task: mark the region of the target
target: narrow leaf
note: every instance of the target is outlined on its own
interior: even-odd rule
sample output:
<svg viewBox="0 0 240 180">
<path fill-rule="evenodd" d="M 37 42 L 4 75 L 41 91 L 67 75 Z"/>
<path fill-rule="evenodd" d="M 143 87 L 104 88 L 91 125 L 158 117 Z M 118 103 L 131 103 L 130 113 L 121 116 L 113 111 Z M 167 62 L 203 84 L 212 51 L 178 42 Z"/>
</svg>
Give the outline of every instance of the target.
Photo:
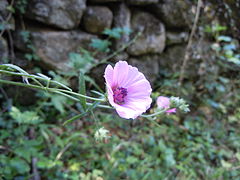
<svg viewBox="0 0 240 180">
<path fill-rule="evenodd" d="M 79 74 L 79 93 L 83 95 L 86 95 L 86 91 L 85 78 L 83 73 L 81 71 Z M 87 108 L 86 102 L 86 98 L 82 97 L 80 98 L 80 102 L 84 110 L 84 112 Z"/>
</svg>

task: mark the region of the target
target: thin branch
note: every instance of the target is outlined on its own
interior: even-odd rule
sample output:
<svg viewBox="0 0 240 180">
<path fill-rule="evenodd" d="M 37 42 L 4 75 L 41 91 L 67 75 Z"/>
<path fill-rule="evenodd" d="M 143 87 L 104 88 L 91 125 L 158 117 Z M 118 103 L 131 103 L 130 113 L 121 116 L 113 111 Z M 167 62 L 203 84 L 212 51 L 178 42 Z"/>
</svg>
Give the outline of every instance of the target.
<svg viewBox="0 0 240 180">
<path fill-rule="evenodd" d="M 38 159 L 35 157 L 33 157 L 32 160 L 32 170 L 33 176 L 32 180 L 41 180 L 41 178 L 39 172 L 37 168 L 37 163 Z"/>
<path fill-rule="evenodd" d="M 188 42 L 186 49 L 184 58 L 183 63 L 181 67 L 180 75 L 179 80 L 179 84 L 181 87 L 184 76 L 187 63 L 190 57 L 190 49 L 192 44 L 193 38 L 194 35 L 197 29 L 197 24 L 199 19 L 200 13 L 201 8 L 203 4 L 202 1 L 203 0 L 198 0 L 197 7 L 197 11 L 195 17 L 193 26 L 191 32 Z"/>
<path fill-rule="evenodd" d="M 29 84 L 25 84 L 23 83 L 10 81 L 6 80 L 1 80 L 0 78 L 0 83 L 5 84 L 9 84 L 19 86 L 31 88 L 43 90 L 47 91 L 46 90 L 50 92 L 59 94 L 69 98 L 70 99 L 71 99 L 78 102 L 80 101 L 79 99 L 72 96 L 63 92 L 57 91 L 61 89 L 52 88 L 48 88 L 35 85 Z M 96 105 L 101 108 L 112 109 L 112 107 L 105 105 Z M 90 106 L 93 104 L 91 103 L 87 103 L 88 106 Z M 94 99 L 96 98 L 92 98 L 90 99 Z M 101 99 L 97 99 L 95 100 L 99 100 Z"/>
<path fill-rule="evenodd" d="M 137 39 L 141 34 L 141 32 L 139 32 L 132 40 L 127 43 L 123 45 L 122 46 L 122 47 L 117 50 L 105 58 L 103 59 L 98 63 L 97 63 L 94 65 L 93 65 L 92 69 L 93 68 L 101 64 L 104 64 L 105 63 L 112 58 L 117 55 L 121 52 L 123 51 L 137 40 Z"/>
<path fill-rule="evenodd" d="M 73 144 L 71 142 L 67 144 L 57 155 L 55 159 L 55 162 L 59 160 L 61 158 L 65 151 L 67 151 L 67 149 Z"/>
<path fill-rule="evenodd" d="M 15 58 L 14 48 L 12 35 L 10 31 L 11 30 L 7 30 L 8 36 L 9 38 L 10 50 L 11 64 Z"/>
<path fill-rule="evenodd" d="M 5 21 L 6 22 L 7 22 L 11 19 L 12 15 L 12 12 L 10 11 Z M 4 27 L 0 33 L 0 38 L 2 36 L 5 30 Z M 10 4 L 10 6 L 13 6 L 14 2 L 14 0 L 12 0 Z M 3 21 L 4 23 L 4 20 Z"/>
</svg>

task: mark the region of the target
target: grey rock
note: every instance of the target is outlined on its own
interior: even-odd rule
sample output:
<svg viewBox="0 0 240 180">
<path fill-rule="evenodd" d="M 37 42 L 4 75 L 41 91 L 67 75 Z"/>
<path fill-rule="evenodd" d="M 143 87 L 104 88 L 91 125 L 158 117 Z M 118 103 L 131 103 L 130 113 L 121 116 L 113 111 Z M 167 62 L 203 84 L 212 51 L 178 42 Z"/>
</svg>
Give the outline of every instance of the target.
<svg viewBox="0 0 240 180">
<path fill-rule="evenodd" d="M 112 60 L 115 62 L 117 62 L 121 60 L 126 61 L 129 57 L 129 55 L 125 52 L 121 52 L 121 53 L 113 57 Z"/>
<path fill-rule="evenodd" d="M 36 31 L 32 30 L 31 32 L 30 30 L 31 41 L 36 50 L 36 54 L 42 61 L 46 68 L 56 69 L 64 71 L 68 71 L 69 70 L 69 66 L 67 65 L 69 61 L 69 53 L 74 52 L 78 52 L 80 47 L 83 48 L 87 49 L 91 39 L 96 37 L 96 36 L 88 34 L 84 32 L 75 30 L 73 31 L 54 31 L 46 30 Z M 27 51 L 26 46 L 26 45 L 22 39 L 21 32 L 22 31 L 19 31 L 15 33 L 15 46 L 19 49 L 23 51 Z"/>
<path fill-rule="evenodd" d="M 6 0 L 1 0 L 0 3 L 0 26 L 3 26 L 0 29 L 2 30 L 0 31 L 5 30 L 14 30 L 15 28 L 15 24 L 14 19 L 11 14 L 7 9 L 7 8 L 9 5 L 8 1 Z"/>
<path fill-rule="evenodd" d="M 130 9 L 125 5 L 127 4 L 122 3 L 118 5 L 117 5 L 114 10 L 114 22 L 113 20 L 114 27 L 127 28 L 131 29 L 131 16 Z M 115 47 L 113 48 L 117 49 L 121 47 L 123 45 L 127 43 L 130 39 L 130 38 L 129 34 L 123 34 L 120 39 L 117 39 L 114 44 Z"/>
<path fill-rule="evenodd" d="M 104 90 L 106 88 L 105 81 L 103 75 L 106 68 L 107 64 L 101 64 L 98 66 L 93 68 L 90 73 L 90 77 L 93 78 L 99 87 Z"/>
<path fill-rule="evenodd" d="M 166 45 L 170 45 L 179 44 L 187 42 L 189 34 L 186 32 L 175 32 L 167 31 L 166 36 Z"/>
<path fill-rule="evenodd" d="M 188 0 L 183 1 L 181 0 L 164 0 L 160 3 L 152 6 L 152 12 L 154 12 L 158 18 L 162 20 L 167 27 L 174 28 L 174 27 L 181 28 L 188 28 L 192 26 L 194 18 L 194 13 L 193 15 L 192 10 L 193 4 Z"/>
<path fill-rule="evenodd" d="M 31 19 L 37 20 L 43 23 L 55 26 L 56 27 L 63 29 L 71 29 L 77 27 L 80 23 L 83 12 L 85 10 L 86 6 L 86 0 L 35 0 L 31 0 L 30 2 L 29 0 L 26 16 L 27 17 Z"/>
<path fill-rule="evenodd" d="M 1 37 L 0 38 L 0 62 L 2 62 L 3 63 L 6 59 L 8 56 L 8 45 L 5 39 Z"/>
<path fill-rule="evenodd" d="M 100 6 L 89 6 L 85 12 L 84 15 L 83 20 L 83 24 L 86 31 L 91 33 L 100 34 L 102 33 L 105 28 L 111 28 L 113 17 L 113 15 L 111 11 L 108 7 Z"/>
<path fill-rule="evenodd" d="M 158 61 L 159 61 L 159 65 L 161 69 L 165 69 L 171 72 L 179 72 L 181 68 L 182 63 L 184 58 L 186 46 L 186 44 L 182 44 L 184 45 L 178 45 L 172 46 L 168 48 L 167 48 L 165 52 L 161 54 Z"/>
<path fill-rule="evenodd" d="M 180 71 L 183 63 L 186 50 L 186 43 L 184 44 L 180 44 L 171 46 L 167 48 L 165 52 L 160 55 L 159 59 L 159 63 L 160 69 L 163 69 L 171 73 L 181 72 Z M 199 65 L 201 61 L 202 58 L 207 59 L 210 57 L 209 44 L 205 42 L 195 42 L 197 41 L 193 42 L 189 61 L 188 59 L 187 65 L 185 71 L 185 77 L 192 78 L 196 77 L 200 68 Z"/>
<path fill-rule="evenodd" d="M 124 0 L 90 0 L 90 2 L 95 3 L 103 3 L 116 2 L 120 2 Z"/>
<path fill-rule="evenodd" d="M 156 3 L 158 3 L 158 0 L 128 0 L 127 2 L 132 5 L 146 5 Z"/>
<path fill-rule="evenodd" d="M 0 16 L 5 19 L 7 17 L 8 13 L 7 9 L 6 9 L 9 4 L 7 0 L 1 0 L 0 3 Z"/>
<path fill-rule="evenodd" d="M 155 54 L 153 55 L 145 55 L 138 58 L 130 58 L 129 60 L 129 64 L 138 68 L 140 72 L 142 72 L 150 82 L 153 86 L 153 84 L 157 77 L 159 72 L 159 68 L 158 63 L 159 59 L 159 55 Z"/>
<path fill-rule="evenodd" d="M 166 38 L 165 29 L 164 25 L 156 18 L 152 15 L 148 13 L 144 12 L 136 12 L 135 14 L 134 12 L 131 22 L 132 30 L 135 32 L 140 32 L 142 33 L 135 42 L 135 43 L 130 46 L 127 50 L 129 54 L 135 56 L 152 53 L 160 53 L 164 50 L 165 46 L 165 42 Z"/>
</svg>

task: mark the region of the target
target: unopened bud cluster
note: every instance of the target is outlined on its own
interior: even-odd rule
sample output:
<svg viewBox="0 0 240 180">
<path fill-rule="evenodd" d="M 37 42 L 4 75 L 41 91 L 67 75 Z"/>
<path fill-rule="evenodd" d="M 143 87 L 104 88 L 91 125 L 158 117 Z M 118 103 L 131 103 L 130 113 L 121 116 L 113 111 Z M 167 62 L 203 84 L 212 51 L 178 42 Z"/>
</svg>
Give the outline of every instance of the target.
<svg viewBox="0 0 240 180">
<path fill-rule="evenodd" d="M 108 130 L 103 127 L 102 127 L 96 131 L 94 136 L 97 142 L 98 141 L 102 141 L 106 139 L 109 139 L 110 138 L 109 131 L 110 130 Z"/>
<path fill-rule="evenodd" d="M 188 105 L 185 100 L 181 98 L 172 96 L 173 97 L 170 97 L 171 106 L 174 107 L 175 107 L 186 113 L 190 111 L 189 107 L 189 103 Z"/>
</svg>

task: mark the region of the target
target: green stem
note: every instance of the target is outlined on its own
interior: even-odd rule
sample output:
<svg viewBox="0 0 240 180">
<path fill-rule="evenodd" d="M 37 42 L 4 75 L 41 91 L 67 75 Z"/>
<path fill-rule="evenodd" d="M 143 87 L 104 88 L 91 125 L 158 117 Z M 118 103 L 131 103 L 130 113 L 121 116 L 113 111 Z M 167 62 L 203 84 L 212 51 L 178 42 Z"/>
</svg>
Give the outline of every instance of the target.
<svg viewBox="0 0 240 180">
<path fill-rule="evenodd" d="M 43 87 L 43 85 L 38 81 L 35 79 L 39 79 L 43 80 L 45 78 L 39 78 L 36 76 L 31 75 L 23 73 L 18 73 L 9 71 L 1 70 L 0 69 L 0 73 L 4 73 L 9 75 L 13 75 L 25 77 L 33 79 L 33 81 L 37 83 L 38 84 Z"/>
<path fill-rule="evenodd" d="M 141 35 L 141 32 L 139 32 L 133 39 L 124 45 L 119 49 L 105 58 L 103 59 L 98 63 L 96 63 L 95 66 L 94 64 L 92 68 L 93 68 L 101 64 L 103 64 L 107 62 L 107 61 L 115 56 L 126 49 L 126 48 L 135 42 L 137 38 Z"/>
<path fill-rule="evenodd" d="M 34 80 L 36 83 L 36 79 L 43 80 L 43 81 L 47 81 L 47 83 L 53 83 L 57 85 L 60 85 L 65 88 L 69 90 L 72 90 L 68 87 L 66 86 L 62 86 L 64 85 L 59 83 L 59 82 L 52 80 L 44 78 L 39 76 L 33 75 L 22 73 L 13 72 L 4 70 L 0 70 L 0 73 L 4 73 L 5 74 L 18 76 L 30 78 Z M 39 84 L 39 81 L 38 84 L 41 86 L 43 85 L 40 85 L 41 83 Z"/>
<path fill-rule="evenodd" d="M 87 96 L 81 94 L 66 90 L 62 89 L 56 89 L 58 91 L 71 94 L 77 96 L 85 98 L 91 100 L 96 101 L 105 102 L 105 98 L 103 99 L 95 98 Z M 49 88 L 51 89 L 55 89 L 56 88 Z"/>
<path fill-rule="evenodd" d="M 163 113 L 167 111 L 169 109 L 165 109 L 160 111 L 147 115 L 141 115 L 141 117 L 146 117 L 144 118 L 153 117 Z"/>
<path fill-rule="evenodd" d="M 69 98 L 70 99 L 74 100 L 75 101 L 80 102 L 80 100 L 67 94 L 60 92 L 54 92 L 56 93 L 64 96 Z M 96 106 L 102 108 L 107 109 L 115 109 L 112 107 L 107 105 L 103 105 L 100 104 Z M 85 103 L 88 105 L 86 106 L 91 106 L 94 104 L 92 103 L 87 103 L 89 102 Z"/>
<path fill-rule="evenodd" d="M 68 95 L 64 93 L 67 93 L 81 97 L 92 100 L 97 101 L 103 102 L 106 100 L 104 99 L 100 99 L 87 96 L 80 94 L 70 91 L 61 89 L 53 88 L 42 87 L 40 86 L 30 84 L 26 84 L 18 82 L 16 82 L 5 80 L 0 80 L 0 83 L 7 84 L 15 85 L 25 87 L 33 88 L 42 90 L 46 90 L 52 92 L 54 92 L 60 94 L 62 94 L 58 92 L 62 92 L 66 95 L 64 96 Z M 73 96 L 72 99 L 76 100 Z"/>
<path fill-rule="evenodd" d="M 162 128 L 161 125 L 157 124 L 159 123 L 157 122 L 153 119 L 151 117 L 147 117 L 149 118 L 145 118 L 157 126 L 161 128 Z"/>
<path fill-rule="evenodd" d="M 97 125 L 97 129 L 100 129 L 101 125 L 101 124 L 98 118 L 96 118 L 92 110 L 90 111 L 92 116 L 94 120 Z"/>
<path fill-rule="evenodd" d="M 96 106 L 102 108 L 107 109 L 115 109 L 113 107 L 106 105 L 98 105 Z M 88 106 L 92 106 L 94 104 L 90 103 L 87 103 Z"/>
</svg>

